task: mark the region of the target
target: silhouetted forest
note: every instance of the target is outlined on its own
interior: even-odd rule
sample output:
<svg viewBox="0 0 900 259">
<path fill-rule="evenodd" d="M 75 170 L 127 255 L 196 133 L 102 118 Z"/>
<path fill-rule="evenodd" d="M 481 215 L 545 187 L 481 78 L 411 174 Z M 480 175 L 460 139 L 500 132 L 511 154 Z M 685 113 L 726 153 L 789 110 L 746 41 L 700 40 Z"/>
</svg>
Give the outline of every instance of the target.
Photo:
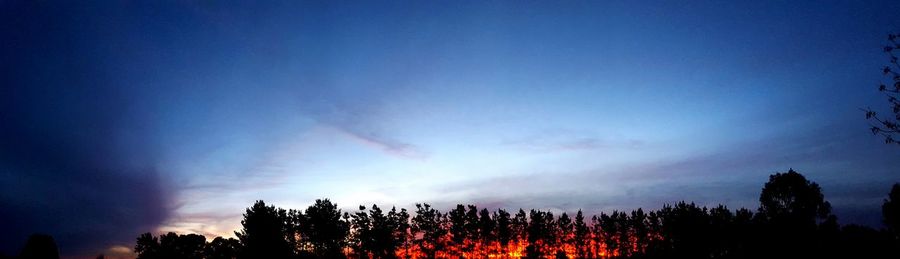
<svg viewBox="0 0 900 259">
<path fill-rule="evenodd" d="M 732 210 L 723 205 L 710 208 L 687 202 L 681 202 L 653 211 L 638 209 L 630 211 L 615 211 L 588 216 L 579 210 L 573 214 L 536 210 L 490 210 L 472 205 L 459 205 L 444 213 L 426 204 L 416 204 L 414 214 L 404 209 L 360 206 L 358 212 L 344 212 L 327 199 L 317 200 L 305 210 L 283 209 L 258 201 L 245 211 L 241 230 L 235 232 L 237 239 L 217 237 L 209 241 L 202 235 L 169 233 L 157 236 L 147 233 L 138 236 L 134 249 L 139 259 L 246 259 L 269 258 L 279 259 L 312 258 L 773 258 L 900 258 L 900 184 L 894 184 L 882 207 L 885 229 L 878 229 L 857 225 L 840 226 L 819 186 L 793 170 L 772 175 L 762 189 L 756 211 L 744 208 Z M 34 235 L 28 241 L 17 259 L 60 258 L 52 236 Z"/>
<path fill-rule="evenodd" d="M 900 184 L 895 184 L 883 206 L 884 222 L 887 228 L 878 230 L 858 225 L 840 226 L 819 186 L 793 170 L 772 175 L 761 191 L 759 208 L 754 211 L 744 208 L 732 210 L 723 205 L 710 208 L 683 201 L 654 211 L 640 209 L 588 215 L 579 210 L 573 214 L 536 210 L 490 210 L 472 205 L 458 205 L 445 213 L 425 204 L 417 204 L 413 213 L 403 209 L 360 206 L 357 212 L 343 212 L 327 199 L 317 200 L 305 210 L 283 209 L 258 201 L 246 210 L 240 231 L 235 232 L 237 239 L 217 237 L 208 243 L 202 235 L 169 233 L 158 237 L 147 233 L 138 237 L 135 251 L 140 259 L 306 258 L 773 258 L 900 258 Z"/>
</svg>

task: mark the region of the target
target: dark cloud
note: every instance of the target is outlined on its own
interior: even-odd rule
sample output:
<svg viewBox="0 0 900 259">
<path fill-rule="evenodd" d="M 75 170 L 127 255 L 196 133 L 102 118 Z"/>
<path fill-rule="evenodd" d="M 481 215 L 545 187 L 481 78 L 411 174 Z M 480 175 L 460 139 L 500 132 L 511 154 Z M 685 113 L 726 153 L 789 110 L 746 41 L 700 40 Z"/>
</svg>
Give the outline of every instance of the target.
<svg viewBox="0 0 900 259">
<path fill-rule="evenodd" d="M 111 50 L 101 42 L 88 43 L 87 38 L 105 34 L 108 28 L 100 26 L 108 17 L 90 17 L 86 11 L 95 8 L 90 6 L 50 7 L 32 3 L 18 3 L 11 1 L 0 4 L 0 84 L 0 208 L 0 220 L 4 231 L 0 238 L 0 252 L 15 255 L 30 233 L 45 233 L 54 236 L 63 256 L 94 255 L 113 245 L 130 244 L 137 234 L 151 230 L 166 218 L 168 194 L 162 174 L 155 169 L 155 149 L 148 125 L 141 120 L 145 115 L 140 97 L 123 94 L 123 90 L 131 86 L 112 75 L 117 70 L 103 54 Z"/>
<path fill-rule="evenodd" d="M 881 204 L 889 191 L 890 183 L 900 181 L 894 171 L 900 164 L 890 156 L 896 147 L 880 144 L 866 136 L 863 128 L 851 126 L 834 125 L 810 126 L 801 134 L 789 133 L 748 141 L 736 141 L 713 152 L 688 154 L 684 157 L 647 161 L 621 167 L 604 167 L 586 171 L 530 172 L 516 175 L 443 184 L 438 190 L 452 197 L 470 197 L 470 202 L 496 207 L 513 208 L 537 208 L 571 212 L 580 209 L 590 213 L 637 208 L 654 209 L 683 200 L 706 206 L 725 205 L 733 209 L 744 207 L 756 210 L 760 191 L 769 175 L 793 168 L 821 186 L 826 197 L 833 205 L 834 211 L 842 224 L 861 224 L 880 228 Z M 434 203 L 442 208 L 455 204 L 454 199 Z M 530 190 L 524 194 L 513 190 Z"/>
</svg>

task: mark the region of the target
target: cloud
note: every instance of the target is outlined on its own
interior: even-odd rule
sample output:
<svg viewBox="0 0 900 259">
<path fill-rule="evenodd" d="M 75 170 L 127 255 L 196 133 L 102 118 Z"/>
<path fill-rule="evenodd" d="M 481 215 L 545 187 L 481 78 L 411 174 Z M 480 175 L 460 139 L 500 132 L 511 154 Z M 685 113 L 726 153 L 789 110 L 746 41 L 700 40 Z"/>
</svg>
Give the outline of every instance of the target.
<svg viewBox="0 0 900 259">
<path fill-rule="evenodd" d="M 15 255 L 31 233 L 43 233 L 53 235 L 63 256 L 95 256 L 111 245 L 130 244 L 139 233 L 156 226 L 168 216 L 167 204 L 171 194 L 163 174 L 155 169 L 157 150 L 142 118 L 141 99 L 120 94 L 123 86 L 111 82 L 107 69 L 92 50 L 76 43 L 83 39 L 75 33 L 60 33 L 74 30 L 81 26 L 65 8 L 55 9 L 24 4 L 0 9 L 0 33 L 5 40 L 0 42 L 0 85 L 4 85 L 0 93 L 0 209 L 0 222 L 4 222 L 4 233 L 0 237 L 0 253 Z"/>
<path fill-rule="evenodd" d="M 418 160 L 426 160 L 430 155 L 420 147 L 401 140 L 389 134 L 380 126 L 384 116 L 378 112 L 382 106 L 384 93 L 357 93 L 361 95 L 368 94 L 368 98 L 363 101 L 352 101 L 348 99 L 353 99 L 336 93 L 324 93 L 325 99 L 305 103 L 300 108 L 303 113 L 312 118 L 321 125 L 325 125 L 364 145 L 375 148 L 389 155 L 402 158 Z"/>
<path fill-rule="evenodd" d="M 592 133 L 573 130 L 558 129 L 554 130 L 546 130 L 524 137 L 504 140 L 499 143 L 503 146 L 533 152 L 565 152 L 586 151 L 603 149 L 636 148 L 644 145 L 643 141 L 620 138 L 615 139 L 594 137 Z"/>
<path fill-rule="evenodd" d="M 786 171 L 792 167 L 821 185 L 827 198 L 834 205 L 834 209 L 842 224 L 852 223 L 879 226 L 880 201 L 887 193 L 890 182 L 899 180 L 892 172 L 900 163 L 881 154 L 894 151 L 892 147 L 869 141 L 863 129 L 854 132 L 855 128 L 827 125 L 819 127 L 809 127 L 801 133 L 787 133 L 761 139 L 736 141 L 716 149 L 669 156 L 646 153 L 647 158 L 628 164 L 613 166 L 602 166 L 588 170 L 574 171 L 565 168 L 533 170 L 527 168 L 517 174 L 491 178 L 443 184 L 437 189 L 444 195 L 434 204 L 443 208 L 461 202 L 508 208 L 537 208 L 571 212 L 580 209 L 593 213 L 635 208 L 656 209 L 665 204 L 683 200 L 696 202 L 701 205 L 710 206 L 722 203 L 733 209 L 744 207 L 756 209 L 759 192 L 770 174 Z M 848 174 L 855 174 L 859 176 L 848 179 Z"/>
<path fill-rule="evenodd" d="M 113 259 L 130 259 L 135 257 L 135 254 L 130 246 L 126 246 L 116 245 L 117 246 L 112 246 L 105 250 L 104 254 L 104 258 Z"/>
<path fill-rule="evenodd" d="M 9 120 L 0 129 L 0 201 L 0 222 L 11 222 L 0 239 L 0 250 L 12 254 L 31 233 L 46 233 L 54 236 L 64 254 L 92 253 L 106 245 L 129 242 L 141 231 L 153 228 L 167 217 L 169 195 L 164 178 L 151 167 L 145 168 L 129 165 L 129 163 L 142 163 L 131 157 L 142 155 L 130 151 L 141 150 L 139 145 L 122 153 L 110 146 L 118 130 L 115 126 L 93 126 L 106 122 L 107 118 L 79 118 L 86 120 L 67 123 L 66 127 L 58 127 L 22 118 Z M 145 161 L 147 165 L 152 165 L 151 161 Z"/>
<path fill-rule="evenodd" d="M 220 236 L 231 237 L 234 231 L 239 229 L 227 227 L 239 227 L 239 222 L 244 218 L 241 210 L 223 212 L 219 211 L 211 212 L 185 213 L 181 213 L 172 217 L 167 224 L 160 228 L 158 232 L 194 233 L 203 235 L 209 239 Z M 224 226 L 226 228 L 219 228 Z"/>
<path fill-rule="evenodd" d="M 352 139 L 364 144 L 364 145 L 373 147 L 393 156 L 410 159 L 419 160 L 424 160 L 428 158 L 428 154 L 420 149 L 420 148 L 414 145 L 383 136 L 380 134 L 370 131 L 363 132 L 349 128 L 336 128 L 341 132 Z"/>
</svg>

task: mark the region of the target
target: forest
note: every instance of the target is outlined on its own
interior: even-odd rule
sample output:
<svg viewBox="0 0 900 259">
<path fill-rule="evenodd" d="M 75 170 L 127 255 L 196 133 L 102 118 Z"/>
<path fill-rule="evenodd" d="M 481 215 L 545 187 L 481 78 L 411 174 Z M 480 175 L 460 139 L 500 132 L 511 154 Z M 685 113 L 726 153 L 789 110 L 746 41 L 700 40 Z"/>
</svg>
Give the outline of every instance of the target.
<svg viewBox="0 0 900 259">
<path fill-rule="evenodd" d="M 473 205 L 459 204 L 445 213 L 427 204 L 416 204 L 414 212 L 394 207 L 387 209 L 376 206 L 360 206 L 355 212 L 343 212 L 328 199 L 320 199 L 304 210 L 284 209 L 258 201 L 247 209 L 241 222 L 243 229 L 235 232 L 236 238 L 217 237 L 208 242 L 203 235 L 169 233 L 157 236 L 147 232 L 138 237 L 134 249 L 139 259 L 330 258 L 770 258 L 898 258 L 900 254 L 900 184 L 894 184 L 882 207 L 884 228 L 880 229 L 857 225 L 840 225 L 818 185 L 792 169 L 787 172 L 770 175 L 760 194 L 757 210 L 742 208 L 733 210 L 723 205 L 707 207 L 684 201 L 665 205 L 657 210 L 614 211 L 587 216 L 582 211 L 557 213 L 543 210 L 491 210 Z"/>
</svg>

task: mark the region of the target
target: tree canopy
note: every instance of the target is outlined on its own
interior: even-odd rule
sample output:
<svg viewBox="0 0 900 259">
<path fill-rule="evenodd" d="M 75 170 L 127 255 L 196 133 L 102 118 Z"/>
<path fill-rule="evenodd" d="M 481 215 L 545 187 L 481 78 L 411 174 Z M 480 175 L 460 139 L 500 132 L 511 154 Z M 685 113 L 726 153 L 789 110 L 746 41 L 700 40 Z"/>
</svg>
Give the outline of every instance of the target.
<svg viewBox="0 0 900 259">
<path fill-rule="evenodd" d="M 179 259 L 328 258 L 749 258 L 788 257 L 897 258 L 900 245 L 897 229 L 900 194 L 900 184 L 895 184 L 883 206 L 884 219 L 887 229 L 882 231 L 858 225 L 840 226 L 818 184 L 792 169 L 786 172 L 772 174 L 761 190 L 757 212 L 744 208 L 733 210 L 723 205 L 708 207 L 685 201 L 663 205 L 659 210 L 617 210 L 588 217 L 580 210 L 574 213 L 532 209 L 527 212 L 521 208 L 513 215 L 501 207 L 493 211 L 470 204 L 459 204 L 444 213 L 427 204 L 417 204 L 414 216 L 401 208 L 392 207 L 386 211 L 377 205 L 361 206 L 353 213 L 345 213 L 327 199 L 317 200 L 304 210 L 286 210 L 258 201 L 246 210 L 241 230 L 235 233 L 238 239 L 218 237 L 209 242 L 201 235 L 168 233 L 156 237 L 147 232 L 137 238 L 135 251 L 140 259 L 169 258 Z"/>
<path fill-rule="evenodd" d="M 817 219 L 825 219 L 830 215 L 831 209 L 830 203 L 825 200 L 819 185 L 808 180 L 802 175 L 791 169 L 788 172 L 771 175 L 768 181 L 763 188 L 759 199 L 760 205 L 759 212 L 759 216 L 764 217 L 771 222 L 779 224 L 784 224 L 788 226 L 815 226 Z"/>
</svg>

